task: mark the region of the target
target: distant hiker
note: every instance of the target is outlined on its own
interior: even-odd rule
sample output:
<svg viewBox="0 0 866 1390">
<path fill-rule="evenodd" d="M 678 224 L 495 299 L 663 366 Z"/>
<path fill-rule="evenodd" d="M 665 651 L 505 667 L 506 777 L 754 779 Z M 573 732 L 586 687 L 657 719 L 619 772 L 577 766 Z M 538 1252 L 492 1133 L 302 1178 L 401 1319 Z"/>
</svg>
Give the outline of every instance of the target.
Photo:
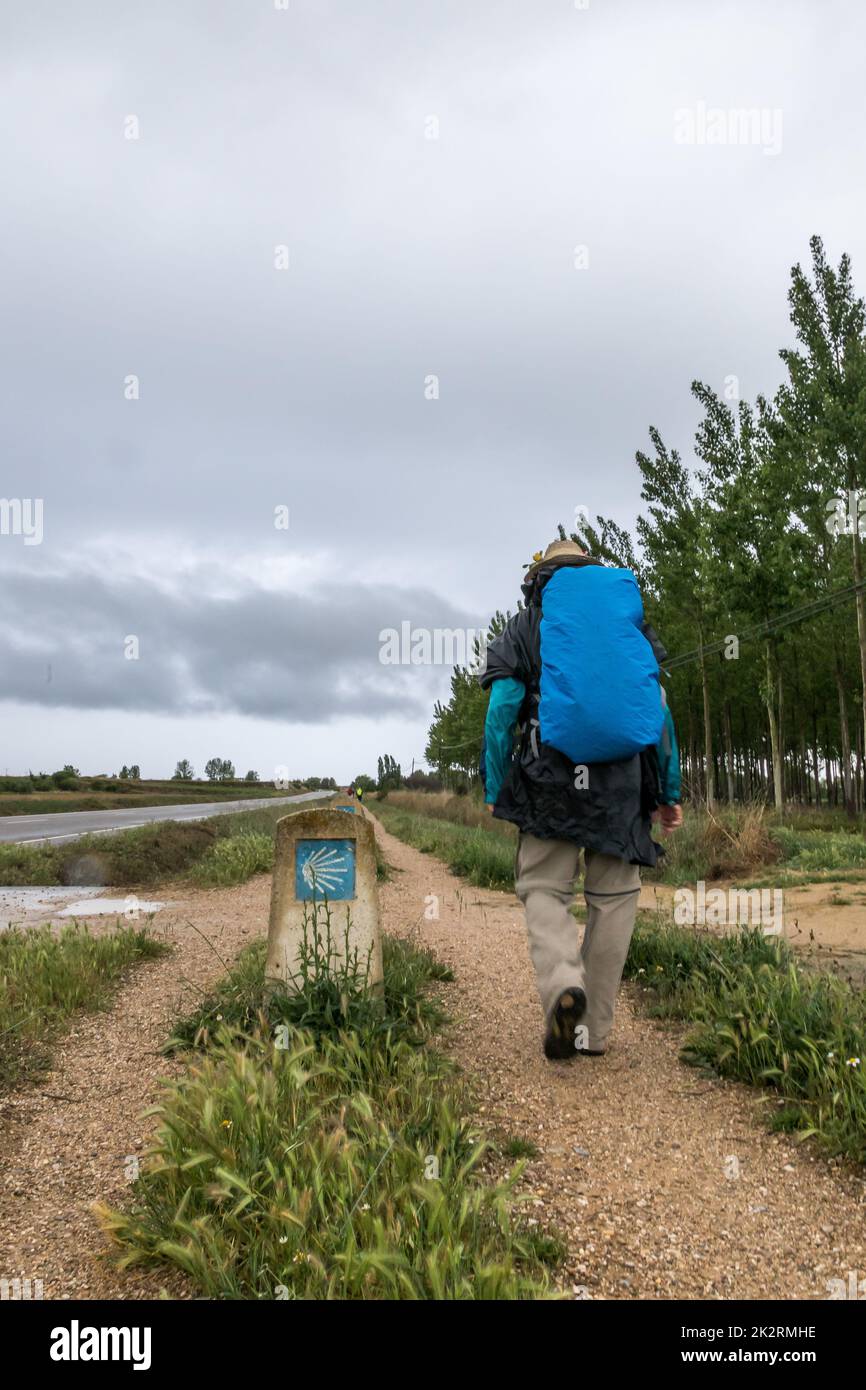
<svg viewBox="0 0 866 1390">
<path fill-rule="evenodd" d="M 673 722 L 659 683 L 659 663 L 667 654 L 645 618 L 633 571 L 605 566 L 571 541 L 554 541 L 528 568 L 522 587 L 525 604 L 489 644 L 480 684 L 491 691 L 484 738 L 485 799 L 495 815 L 520 827 L 515 890 L 525 908 L 530 951 L 545 1017 L 544 1052 L 549 1059 L 604 1052 L 613 1021 L 615 1001 L 633 930 L 640 887 L 639 865 L 654 866 L 663 849 L 650 838 L 653 818 L 669 831 L 681 824 L 679 757 Z M 587 918 L 582 948 L 578 951 L 576 921 L 570 913 L 581 847 L 584 851 Z M 519 750 L 513 758 L 515 725 L 519 726 Z"/>
<path fill-rule="evenodd" d="M 358 800 L 362 802 L 364 793 L 362 786 L 358 786 L 356 789 L 356 795 Z"/>
</svg>

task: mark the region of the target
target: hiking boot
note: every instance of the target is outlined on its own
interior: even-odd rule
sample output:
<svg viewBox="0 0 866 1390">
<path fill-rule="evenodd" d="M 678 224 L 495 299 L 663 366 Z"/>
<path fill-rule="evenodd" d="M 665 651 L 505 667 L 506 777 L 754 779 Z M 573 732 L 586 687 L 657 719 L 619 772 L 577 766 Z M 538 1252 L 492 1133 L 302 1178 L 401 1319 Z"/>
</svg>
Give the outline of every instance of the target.
<svg viewBox="0 0 866 1390">
<path fill-rule="evenodd" d="M 571 987 L 561 993 L 549 1016 L 544 1041 L 544 1054 L 549 1060 L 564 1059 L 575 1055 L 575 1031 L 586 1010 L 587 1002 L 585 992 L 579 987 Z"/>
</svg>

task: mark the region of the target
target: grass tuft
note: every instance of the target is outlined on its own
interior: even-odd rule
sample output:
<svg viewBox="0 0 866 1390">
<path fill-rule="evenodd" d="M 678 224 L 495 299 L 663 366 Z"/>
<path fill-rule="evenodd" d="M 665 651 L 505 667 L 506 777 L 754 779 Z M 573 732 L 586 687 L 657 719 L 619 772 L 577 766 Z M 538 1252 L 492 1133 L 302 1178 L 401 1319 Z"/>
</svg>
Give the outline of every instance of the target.
<svg viewBox="0 0 866 1390">
<path fill-rule="evenodd" d="M 766 937 L 757 928 L 719 938 L 710 932 L 672 926 L 648 914 L 640 914 L 625 972 L 645 987 L 652 999 L 652 1013 L 693 1023 L 682 1052 L 684 1061 L 751 1085 L 774 1089 L 787 1104 L 775 1122 L 802 1139 L 815 1137 L 829 1153 L 866 1162 L 866 1083 L 862 1051 L 866 1030 L 866 997 L 832 975 L 799 969 L 790 950 L 781 939 Z"/>
<path fill-rule="evenodd" d="M 208 846 L 203 856 L 192 868 L 191 877 L 198 883 L 213 887 L 231 886 L 245 882 L 254 874 L 272 871 L 274 858 L 274 836 L 260 831 L 241 830 L 237 835 L 216 839 Z"/>
<path fill-rule="evenodd" d="M 51 1042 L 78 1011 L 95 1011 L 106 1007 L 128 968 L 134 963 L 164 954 L 169 948 L 144 930 L 121 927 L 109 933 L 93 937 L 84 926 L 72 923 L 55 935 L 49 926 L 24 929 L 10 928 L 0 933 L 0 1088 L 7 1089 L 30 1080 L 51 1065 Z"/>
</svg>

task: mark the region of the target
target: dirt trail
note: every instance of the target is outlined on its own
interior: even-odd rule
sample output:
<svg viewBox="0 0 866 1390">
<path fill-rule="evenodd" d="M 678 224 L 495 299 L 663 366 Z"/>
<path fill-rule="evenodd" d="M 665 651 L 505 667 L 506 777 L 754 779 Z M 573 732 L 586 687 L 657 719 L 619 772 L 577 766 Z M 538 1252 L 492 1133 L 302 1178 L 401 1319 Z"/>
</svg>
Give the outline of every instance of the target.
<svg viewBox="0 0 866 1390">
<path fill-rule="evenodd" d="M 100 1256 L 107 1246 L 90 1210 L 97 1199 L 119 1204 L 128 1199 L 128 1159 L 144 1150 L 153 1120 L 141 1121 L 141 1113 L 157 1099 L 159 1079 L 180 1073 L 183 1065 L 159 1053 L 177 1017 L 190 1009 L 200 992 L 225 973 L 225 966 L 244 945 L 267 930 L 270 879 L 264 877 L 238 888 L 210 892 L 174 886 L 160 896 L 179 901 L 154 918 L 154 931 L 175 945 L 171 955 L 137 966 L 108 1012 L 84 1015 L 55 1047 L 54 1066 L 42 1084 L 0 1098 L 0 1277 L 42 1279 L 45 1299 L 84 1298 L 136 1299 L 158 1297 L 162 1288 L 173 1298 L 193 1297 L 184 1278 L 170 1270 L 119 1272 Z M 110 922 L 93 922 L 92 931 L 110 930 Z"/>
<path fill-rule="evenodd" d="M 470 887 L 438 863 L 377 828 L 386 858 L 395 870 L 383 893 L 386 923 L 392 931 L 411 928 L 455 970 L 454 1027 L 448 1032 L 448 1048 L 476 1078 L 485 1120 L 508 1134 L 532 1140 L 542 1153 L 526 1172 L 539 1219 L 551 1219 L 568 1239 L 565 1285 L 582 1296 L 616 1298 L 827 1298 L 826 1280 L 866 1274 L 866 1179 L 847 1165 L 833 1165 L 762 1127 L 761 1114 L 768 1101 L 746 1087 L 705 1079 L 676 1059 L 683 1030 L 645 1020 L 635 1008 L 629 986 L 622 991 L 611 1049 L 606 1057 L 549 1064 L 541 1054 L 541 1013 L 526 945 L 522 909 L 513 895 Z M 439 921 L 424 918 L 432 894 L 438 898 Z"/>
<path fill-rule="evenodd" d="M 535 1193 L 535 1219 L 554 1221 L 568 1241 L 563 1287 L 596 1297 L 824 1298 L 827 1279 L 866 1274 L 866 1181 L 848 1168 L 835 1167 L 761 1128 L 761 1098 L 746 1088 L 705 1080 L 676 1060 L 680 1031 L 644 1020 L 623 992 L 612 1049 L 606 1058 L 550 1064 L 540 1054 L 540 1016 L 519 904 L 511 894 L 471 888 L 442 866 L 376 828 L 394 874 L 381 893 L 385 928 L 399 935 L 413 932 L 456 970 L 446 996 L 455 1018 L 446 1046 L 476 1079 L 485 1123 L 535 1143 L 542 1155 L 530 1164 L 525 1185 Z M 126 1158 L 144 1149 L 151 1123 L 138 1118 L 157 1096 L 159 1080 L 182 1069 L 157 1051 L 177 1018 L 247 942 L 266 931 L 271 879 L 263 876 L 240 888 L 207 892 L 174 886 L 161 896 L 175 901 L 154 923 L 177 947 L 171 956 L 138 967 L 109 1012 L 83 1017 L 56 1048 L 54 1069 L 42 1085 L 0 1100 L 0 1277 L 42 1278 L 45 1298 L 141 1298 L 194 1296 L 182 1276 L 167 1270 L 118 1272 L 102 1257 L 107 1248 L 90 1209 L 96 1199 L 120 1203 L 127 1197 Z M 438 898 L 439 920 L 425 920 L 430 894 Z"/>
</svg>

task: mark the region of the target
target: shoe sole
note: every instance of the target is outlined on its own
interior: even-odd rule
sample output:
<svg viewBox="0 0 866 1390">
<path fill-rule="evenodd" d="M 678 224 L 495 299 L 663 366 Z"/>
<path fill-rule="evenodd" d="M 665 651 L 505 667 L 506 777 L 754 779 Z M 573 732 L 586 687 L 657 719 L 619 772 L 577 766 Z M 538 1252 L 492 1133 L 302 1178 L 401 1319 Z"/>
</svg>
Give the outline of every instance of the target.
<svg viewBox="0 0 866 1390">
<path fill-rule="evenodd" d="M 550 1060 L 561 1060 L 574 1056 L 576 1052 L 575 1041 L 575 1031 L 586 1010 L 587 1003 L 584 991 L 578 987 L 563 991 L 559 997 L 552 1013 L 544 1041 L 544 1054 Z"/>
</svg>

